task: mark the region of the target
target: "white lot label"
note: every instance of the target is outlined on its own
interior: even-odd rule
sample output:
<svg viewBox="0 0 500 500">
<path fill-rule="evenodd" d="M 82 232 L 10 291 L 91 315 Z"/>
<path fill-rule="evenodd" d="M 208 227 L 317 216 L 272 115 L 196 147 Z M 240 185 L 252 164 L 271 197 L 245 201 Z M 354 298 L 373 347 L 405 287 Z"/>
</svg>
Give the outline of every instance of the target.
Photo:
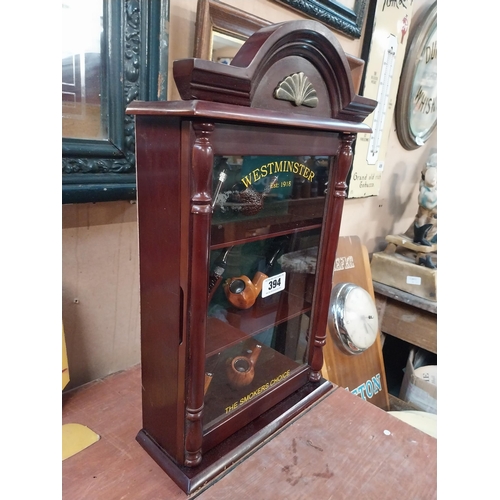
<svg viewBox="0 0 500 500">
<path fill-rule="evenodd" d="M 421 278 L 419 277 L 411 276 L 407 276 L 407 284 L 420 285 L 421 285 Z"/>
<path fill-rule="evenodd" d="M 283 273 L 267 278 L 263 281 L 262 292 L 262 297 L 264 298 L 268 296 L 278 292 L 284 289 L 285 287 L 286 274 L 284 271 Z"/>
</svg>

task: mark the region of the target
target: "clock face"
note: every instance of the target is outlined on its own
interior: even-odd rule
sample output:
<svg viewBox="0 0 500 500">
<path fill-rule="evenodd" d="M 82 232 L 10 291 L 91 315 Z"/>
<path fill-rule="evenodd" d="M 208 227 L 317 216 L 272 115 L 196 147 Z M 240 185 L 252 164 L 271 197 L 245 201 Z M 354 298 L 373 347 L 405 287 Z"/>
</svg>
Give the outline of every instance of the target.
<svg viewBox="0 0 500 500">
<path fill-rule="evenodd" d="M 371 346 L 375 342 L 378 332 L 378 316 L 375 304 L 370 294 L 363 288 L 352 283 L 340 283 L 333 288 L 330 301 L 329 320 L 329 326 L 331 331 L 335 332 L 342 348 L 350 354 L 360 354 Z"/>
</svg>

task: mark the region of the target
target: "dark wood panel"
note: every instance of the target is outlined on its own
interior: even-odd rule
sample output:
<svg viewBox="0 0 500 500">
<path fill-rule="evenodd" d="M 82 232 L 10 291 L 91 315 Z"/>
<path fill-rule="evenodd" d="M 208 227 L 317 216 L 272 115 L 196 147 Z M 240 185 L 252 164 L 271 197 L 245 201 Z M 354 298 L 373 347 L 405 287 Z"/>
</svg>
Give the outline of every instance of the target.
<svg viewBox="0 0 500 500">
<path fill-rule="evenodd" d="M 140 167 L 137 175 L 138 195 L 138 221 L 140 228 L 139 248 L 141 304 L 141 350 L 143 391 L 151 396 L 143 398 L 144 429 L 164 429 L 164 422 L 169 421 L 169 429 L 157 435 L 158 442 L 173 455 L 183 448 L 184 415 L 182 409 L 184 397 L 184 378 L 178 375 L 184 369 L 183 355 L 184 347 L 180 342 L 183 330 L 182 311 L 186 281 L 182 276 L 185 239 L 177 237 L 181 232 L 181 218 L 172 216 L 172 211 L 181 212 L 181 205 L 186 195 L 182 188 L 183 178 L 176 169 L 169 168 L 170 163 L 180 163 L 179 132 L 179 120 L 142 116 L 137 118 L 137 160 Z M 169 383 L 158 383 L 158 381 L 169 381 Z M 182 461 L 182 455 L 178 454 L 178 459 Z M 176 331 L 176 335 L 168 334 Z"/>
<path fill-rule="evenodd" d="M 254 136 L 259 146 L 259 155 L 275 155 L 277 149 L 286 148 L 286 155 L 309 155 L 313 156 L 324 155 L 336 155 L 340 144 L 338 136 L 329 132 L 319 130 L 281 129 L 278 133 L 276 128 L 261 126 L 236 127 L 235 124 L 218 123 L 214 131 L 214 149 L 216 154 L 235 155 L 255 154 L 255 150 L 248 139 L 250 134 Z"/>
<path fill-rule="evenodd" d="M 321 130 L 346 133 L 371 133 L 370 127 L 363 123 L 359 123 L 355 117 L 351 117 L 354 121 L 347 121 L 302 115 L 293 116 L 289 113 L 284 113 L 255 108 L 247 108 L 243 114 L 241 106 L 198 100 L 164 102 L 134 101 L 127 106 L 127 113 L 138 115 L 161 116 L 172 116 L 197 119 L 202 117 L 211 121 L 226 122 L 238 124 L 250 120 L 258 121 L 265 125 L 292 128 L 299 126 L 304 129 Z"/>
</svg>

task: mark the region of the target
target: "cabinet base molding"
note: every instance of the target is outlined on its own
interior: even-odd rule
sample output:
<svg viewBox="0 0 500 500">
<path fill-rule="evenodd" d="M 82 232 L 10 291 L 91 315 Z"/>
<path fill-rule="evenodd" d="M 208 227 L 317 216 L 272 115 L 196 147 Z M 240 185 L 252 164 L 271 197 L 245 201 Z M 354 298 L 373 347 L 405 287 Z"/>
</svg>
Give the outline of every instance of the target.
<svg viewBox="0 0 500 500">
<path fill-rule="evenodd" d="M 143 428 L 138 434 L 136 440 L 153 459 L 190 498 L 195 497 L 253 453 L 286 426 L 292 423 L 294 419 L 302 416 L 304 411 L 314 406 L 338 387 L 322 377 L 317 383 L 310 382 L 273 407 L 216 447 L 203 454 L 203 462 L 197 467 L 186 467 L 180 466 L 173 461 L 165 450 L 161 448 Z"/>
</svg>

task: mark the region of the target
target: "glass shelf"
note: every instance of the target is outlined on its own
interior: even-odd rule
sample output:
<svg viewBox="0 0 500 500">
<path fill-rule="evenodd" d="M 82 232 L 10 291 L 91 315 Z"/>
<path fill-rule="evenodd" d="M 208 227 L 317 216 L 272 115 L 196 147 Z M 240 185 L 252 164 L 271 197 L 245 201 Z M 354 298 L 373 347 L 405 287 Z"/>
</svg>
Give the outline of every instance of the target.
<svg viewBox="0 0 500 500">
<path fill-rule="evenodd" d="M 252 339 L 248 339 L 228 349 L 215 358 L 213 371 L 207 373 L 207 380 L 211 381 L 206 384 L 204 414 L 204 431 L 209 431 L 227 417 L 242 410 L 252 402 L 253 403 L 277 385 L 291 377 L 293 373 L 301 368 L 301 364 L 274 350 Z M 255 362 L 250 361 L 252 356 L 257 358 Z"/>
</svg>

